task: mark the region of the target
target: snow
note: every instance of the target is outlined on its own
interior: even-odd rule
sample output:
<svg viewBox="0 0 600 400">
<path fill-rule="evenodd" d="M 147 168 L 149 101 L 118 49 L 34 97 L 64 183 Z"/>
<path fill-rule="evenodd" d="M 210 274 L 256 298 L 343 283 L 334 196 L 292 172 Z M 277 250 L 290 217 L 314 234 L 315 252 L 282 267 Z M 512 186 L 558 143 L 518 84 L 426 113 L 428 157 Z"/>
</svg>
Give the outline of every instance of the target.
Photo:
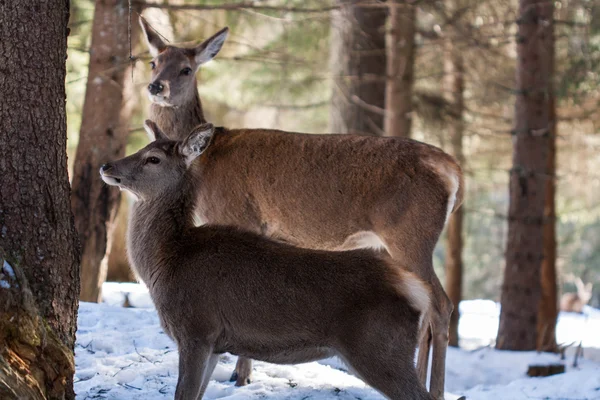
<svg viewBox="0 0 600 400">
<path fill-rule="evenodd" d="M 500 305 L 490 300 L 473 300 L 471 301 L 463 301 L 460 305 L 461 318 L 459 328 L 459 335 L 462 341 L 461 346 L 468 348 L 480 347 L 494 343 L 497 332 L 500 312 Z M 566 344 L 576 342 L 578 345 L 581 340 L 583 347 L 600 348 L 600 311 L 586 305 L 584 314 L 566 313 L 560 313 L 557 328 L 557 342 Z"/>
<path fill-rule="evenodd" d="M 106 283 L 103 288 L 104 304 L 80 303 L 76 349 L 76 369 L 75 388 L 78 399 L 160 400 L 173 398 L 177 377 L 177 347 L 161 330 L 158 317 L 143 284 L 126 284 Z M 585 356 L 576 368 L 572 366 L 573 357 L 569 355 L 564 362 L 567 367 L 567 373 L 544 378 L 528 378 L 525 373 L 529 364 L 561 362 L 559 355 L 522 352 L 495 351 L 491 345 L 497 330 L 499 305 L 488 300 L 462 301 L 460 331 L 463 349 L 450 348 L 447 355 L 446 398 L 453 400 L 463 394 L 470 400 L 567 399 L 600 399 L 600 311 L 587 307 L 585 315 L 560 314 L 557 334 L 559 343 L 584 342 Z M 342 362 L 336 359 L 297 365 L 276 365 L 255 361 L 252 384 L 241 388 L 235 387 L 229 379 L 237 358 L 227 353 L 221 357 L 204 398 L 233 400 L 244 399 L 300 400 L 341 399 L 380 400 L 384 398 L 346 370 Z M 126 293 L 132 308 L 122 308 Z"/>
<path fill-rule="evenodd" d="M 16 279 L 16 277 L 13 269 L 11 265 L 5 260 L 4 259 L 3 268 L 3 269 L 11 278 Z"/>
<path fill-rule="evenodd" d="M 11 286 L 9 280 L 5 279 L 6 274 L 12 281 L 16 281 L 16 276 L 14 271 L 11 265 L 5 260 L 4 260 L 2 269 L 0 271 L 0 287 L 5 289 L 9 289 Z"/>
</svg>

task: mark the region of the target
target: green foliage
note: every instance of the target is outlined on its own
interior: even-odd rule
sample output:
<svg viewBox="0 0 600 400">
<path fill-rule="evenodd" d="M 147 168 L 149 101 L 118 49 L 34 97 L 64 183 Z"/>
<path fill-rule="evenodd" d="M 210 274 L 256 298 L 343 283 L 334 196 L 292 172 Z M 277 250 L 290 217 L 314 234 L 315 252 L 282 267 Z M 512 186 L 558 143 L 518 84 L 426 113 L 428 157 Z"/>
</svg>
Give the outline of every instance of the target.
<svg viewBox="0 0 600 400">
<path fill-rule="evenodd" d="M 564 75 L 566 79 L 560 80 L 557 84 L 557 96 L 562 99 L 574 101 L 576 104 L 581 102 L 586 95 L 592 92 L 596 92 L 600 84 L 600 32 L 592 37 L 588 43 L 578 43 L 578 45 L 573 44 L 569 52 L 570 54 L 568 65 Z"/>
<path fill-rule="evenodd" d="M 598 282 L 600 279 L 600 237 L 597 232 L 600 232 L 600 217 L 585 223 L 577 223 L 573 221 L 559 223 L 558 228 L 558 236 L 561 240 L 560 245 L 563 251 L 567 256 L 564 260 L 564 269 L 586 281 Z"/>
<path fill-rule="evenodd" d="M 286 120 L 290 115 L 296 122 L 296 130 L 309 131 L 325 131 L 327 123 L 327 104 L 330 93 L 329 82 L 323 72 L 328 70 L 329 20 L 327 14 L 314 18 L 289 14 L 282 16 L 280 11 L 261 12 L 258 14 L 237 13 L 227 47 L 234 48 L 235 52 L 223 50 L 224 55 L 217 57 L 218 68 L 208 65 L 201 70 L 202 80 L 200 88 L 202 98 L 223 104 L 233 109 L 247 109 L 258 108 L 271 110 Z M 299 7 L 323 6 L 323 2 L 297 2 Z M 288 6 L 294 6 L 296 2 L 280 2 Z M 231 79 L 235 75 L 235 82 Z"/>
</svg>

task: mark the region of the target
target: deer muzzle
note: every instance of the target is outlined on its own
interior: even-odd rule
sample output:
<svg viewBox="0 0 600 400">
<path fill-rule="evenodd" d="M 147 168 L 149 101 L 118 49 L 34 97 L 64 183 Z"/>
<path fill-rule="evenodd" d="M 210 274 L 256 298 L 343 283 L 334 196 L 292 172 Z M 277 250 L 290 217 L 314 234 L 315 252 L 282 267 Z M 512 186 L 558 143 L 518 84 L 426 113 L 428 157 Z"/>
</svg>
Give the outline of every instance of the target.
<svg viewBox="0 0 600 400">
<path fill-rule="evenodd" d="M 157 95 L 162 92 L 163 92 L 164 88 L 164 86 L 159 82 L 153 82 L 148 85 L 148 91 L 153 95 Z"/>
</svg>

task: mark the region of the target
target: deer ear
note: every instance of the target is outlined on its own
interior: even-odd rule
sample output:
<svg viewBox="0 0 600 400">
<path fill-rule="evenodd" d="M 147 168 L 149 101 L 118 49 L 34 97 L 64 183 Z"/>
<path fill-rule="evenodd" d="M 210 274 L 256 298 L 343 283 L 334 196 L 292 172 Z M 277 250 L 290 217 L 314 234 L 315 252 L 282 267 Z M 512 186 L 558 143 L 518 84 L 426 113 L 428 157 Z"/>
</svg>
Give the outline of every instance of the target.
<svg viewBox="0 0 600 400">
<path fill-rule="evenodd" d="M 205 123 L 196 127 L 189 135 L 181 145 L 181 153 L 184 155 L 186 164 L 189 167 L 194 159 L 195 159 L 206 150 L 210 143 L 214 133 L 214 126 L 210 123 Z"/>
<path fill-rule="evenodd" d="M 143 31 L 150 53 L 152 57 L 156 57 L 160 53 L 166 49 L 166 45 L 155 30 L 154 30 L 142 16 L 140 16 L 139 21 Z"/>
<path fill-rule="evenodd" d="M 207 62 L 214 58 L 221 49 L 227 37 L 228 33 L 228 27 L 225 27 L 215 34 L 194 48 L 195 56 L 194 56 L 196 63 L 198 66 Z"/>
<path fill-rule="evenodd" d="M 144 123 L 144 128 L 146 131 L 148 136 L 151 141 L 169 139 L 162 131 L 157 125 L 154 121 L 147 119 Z"/>
<path fill-rule="evenodd" d="M 592 282 L 589 282 L 585 284 L 585 287 L 586 291 L 591 292 L 593 287 L 593 286 Z"/>
</svg>

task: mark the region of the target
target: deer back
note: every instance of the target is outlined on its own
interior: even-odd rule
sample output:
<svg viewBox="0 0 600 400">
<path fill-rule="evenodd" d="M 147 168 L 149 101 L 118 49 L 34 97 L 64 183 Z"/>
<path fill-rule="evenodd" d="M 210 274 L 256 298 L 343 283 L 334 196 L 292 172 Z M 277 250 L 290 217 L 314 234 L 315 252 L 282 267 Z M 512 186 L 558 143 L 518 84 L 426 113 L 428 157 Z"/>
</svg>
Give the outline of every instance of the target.
<svg viewBox="0 0 600 400">
<path fill-rule="evenodd" d="M 198 188 L 198 212 L 205 221 L 239 225 L 250 230 L 315 248 L 331 248 L 354 232 L 375 229 L 404 220 L 408 224 L 415 223 L 414 230 L 406 232 L 406 244 L 424 236 L 418 232 L 426 229 L 441 230 L 449 205 L 449 194 L 453 183 L 462 184 L 460 169 L 452 158 L 437 148 L 413 140 L 397 138 L 380 138 L 346 135 L 311 135 L 270 130 L 232 130 L 217 128 L 212 143 L 200 160 L 202 170 Z M 453 207 L 457 207 L 462 199 L 462 191 Z"/>
</svg>

